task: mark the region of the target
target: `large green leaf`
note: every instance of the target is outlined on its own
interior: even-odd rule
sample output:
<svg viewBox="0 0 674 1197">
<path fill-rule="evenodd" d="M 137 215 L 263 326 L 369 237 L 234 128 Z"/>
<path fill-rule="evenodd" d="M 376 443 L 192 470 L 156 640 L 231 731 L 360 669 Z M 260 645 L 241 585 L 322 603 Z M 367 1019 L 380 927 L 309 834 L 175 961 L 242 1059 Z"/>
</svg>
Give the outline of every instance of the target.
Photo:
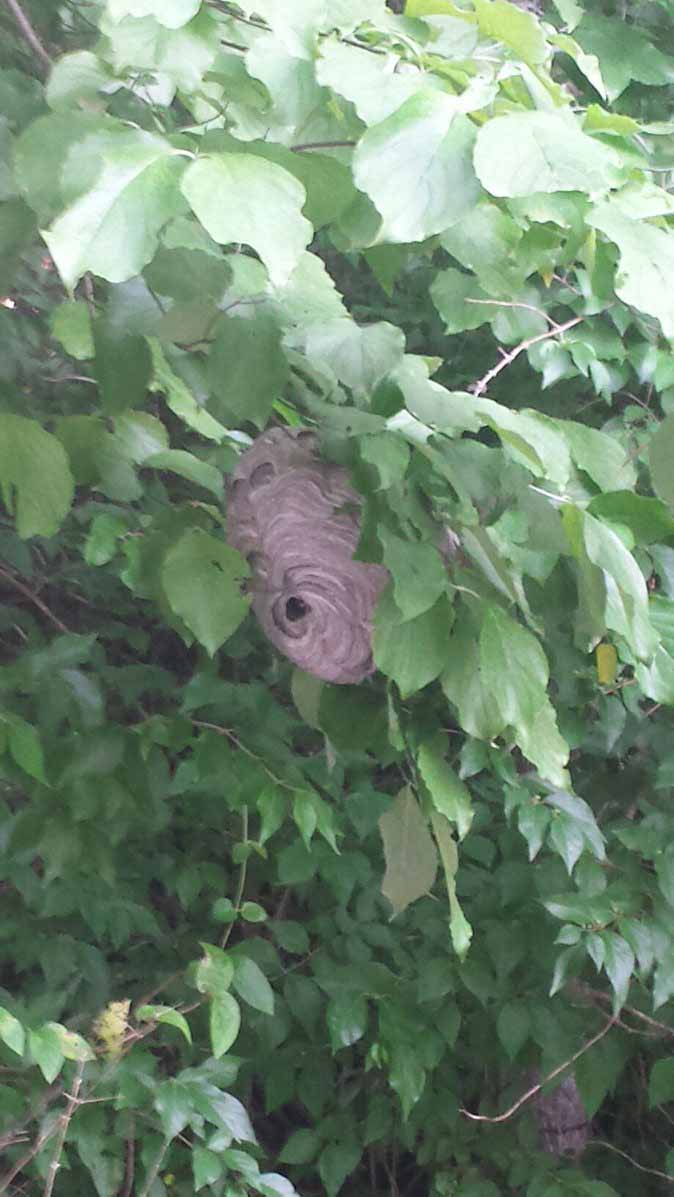
<svg viewBox="0 0 674 1197">
<path fill-rule="evenodd" d="M 280 334 L 274 322 L 262 316 L 247 318 L 229 315 L 219 322 L 209 360 L 208 374 L 211 386 L 213 410 L 223 418 L 234 418 L 239 421 L 251 421 L 261 428 L 267 423 L 275 401 L 282 397 L 288 374 L 288 362 L 281 346 Z"/>
<path fill-rule="evenodd" d="M 664 336 L 674 339 L 674 298 L 669 282 L 674 265 L 674 246 L 668 232 L 646 222 L 630 219 L 614 204 L 607 203 L 598 206 L 588 217 L 588 222 L 617 245 L 620 253 L 620 265 L 615 284 L 616 294 L 626 303 L 659 320 Z"/>
<path fill-rule="evenodd" d="M 85 272 L 91 271 L 112 282 L 121 282 L 138 274 L 154 255 L 162 226 L 179 210 L 178 176 L 184 165 L 167 140 L 139 130 L 110 149 L 98 178 L 43 234 L 66 287 L 72 289 Z"/>
<path fill-rule="evenodd" d="M 670 511 L 674 512 L 674 415 L 670 415 L 658 426 L 651 439 L 649 449 L 649 457 L 654 491 L 669 505 Z"/>
<path fill-rule="evenodd" d="M 498 39 L 514 51 L 516 55 L 531 66 L 537 66 L 545 61 L 547 51 L 545 37 L 539 22 L 532 13 L 524 11 L 507 0 L 474 0 L 474 8 L 477 15 L 479 28 L 486 37 Z"/>
<path fill-rule="evenodd" d="M 444 93 L 424 89 L 411 97 L 390 117 L 369 129 L 361 139 L 354 154 L 354 176 L 357 186 L 370 197 L 384 220 L 380 236 L 392 242 L 410 242 L 421 241 L 459 221 L 476 202 L 479 190 L 472 163 L 472 154 L 475 137 L 474 127 L 465 116 L 458 114 L 456 100 Z"/>
<path fill-rule="evenodd" d="M 176 29 L 188 23 L 199 11 L 201 4 L 201 0 L 108 0 L 107 10 L 113 21 L 119 21 L 128 16 L 138 18 L 152 16 L 162 24 L 171 29 Z"/>
<path fill-rule="evenodd" d="M 618 183 L 620 161 L 616 154 L 602 143 L 582 132 L 574 118 L 553 112 L 524 112 L 496 118 L 487 122 L 479 132 L 475 149 L 475 169 L 482 184 L 492 195 L 514 197 L 528 195 L 533 192 L 582 191 L 593 193 L 605 191 Z"/>
<path fill-rule="evenodd" d="M 8 511 L 15 516 L 18 535 L 24 539 L 34 536 L 52 536 L 57 530 L 71 506 L 74 494 L 74 484 L 67 456 L 59 440 L 40 426 L 36 421 L 5 412 L 0 414 L 0 485 L 3 501 Z"/>
<path fill-rule="evenodd" d="M 450 649 L 450 634 L 453 612 L 447 600 L 442 596 L 431 609 L 414 618 L 403 622 L 394 602 L 392 593 L 387 589 L 380 600 L 377 608 L 373 641 L 374 658 L 377 667 L 395 681 L 404 697 L 422 688 L 439 676 L 446 664 Z"/>
<path fill-rule="evenodd" d="M 242 242 L 256 250 L 267 267 L 272 282 L 280 287 L 287 282 L 312 236 L 312 228 L 301 212 L 306 199 L 304 188 L 295 177 L 277 164 L 249 154 L 225 154 L 202 156 L 189 166 L 182 179 L 182 191 L 200 221 L 215 240 L 223 244 Z"/>
<path fill-rule="evenodd" d="M 389 808 L 379 819 L 386 863 L 386 870 L 381 890 L 391 903 L 395 913 L 399 913 L 411 903 L 428 892 L 432 887 L 437 871 L 437 853 L 426 822 L 411 787 L 404 787 Z"/>
<path fill-rule="evenodd" d="M 220 540 L 198 529 L 185 533 L 167 553 L 162 568 L 162 582 L 170 605 L 212 657 L 224 642 L 236 629 L 247 614 L 250 601 L 242 592 L 242 582 L 249 574 L 248 567 L 239 554 Z"/>
</svg>

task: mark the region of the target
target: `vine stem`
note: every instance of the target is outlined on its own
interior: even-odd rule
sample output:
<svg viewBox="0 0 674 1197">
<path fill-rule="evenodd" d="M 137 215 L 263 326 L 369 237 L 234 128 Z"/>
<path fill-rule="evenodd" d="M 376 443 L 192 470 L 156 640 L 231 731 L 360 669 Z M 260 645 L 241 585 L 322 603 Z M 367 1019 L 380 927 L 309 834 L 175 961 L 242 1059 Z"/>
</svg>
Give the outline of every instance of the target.
<svg viewBox="0 0 674 1197">
<path fill-rule="evenodd" d="M 50 56 L 41 42 L 30 21 L 19 4 L 18 0 L 5 0 L 6 6 L 12 15 L 26 43 L 30 46 L 34 53 L 48 69 L 51 69 L 52 61 Z"/>
<path fill-rule="evenodd" d="M 84 1058 L 77 1061 L 72 1087 L 72 1092 L 67 1095 L 67 1104 L 65 1110 L 58 1120 L 58 1126 L 57 1139 L 54 1150 L 47 1172 L 43 1193 L 43 1197 L 52 1197 L 53 1190 L 63 1151 L 69 1125 L 79 1103 L 79 1095 L 82 1083 L 85 1064 Z"/>
<path fill-rule="evenodd" d="M 528 1102 L 542 1090 L 543 1086 L 562 1073 L 605 1036 L 608 1032 L 617 1022 L 617 1016 L 612 1016 L 600 1031 L 582 1045 L 580 1049 L 568 1059 L 554 1069 L 539 1082 L 528 1090 L 504 1112 L 497 1116 L 491 1116 L 476 1114 L 460 1106 L 460 1113 L 471 1120 L 491 1124 L 498 1124 L 506 1122 Z"/>
<path fill-rule="evenodd" d="M 535 344 L 560 335 L 584 321 L 585 316 L 576 316 L 565 323 L 549 329 L 545 332 L 524 340 L 508 353 L 503 356 L 500 362 L 485 374 L 471 389 L 476 398 L 482 395 L 494 378 L 510 365 L 521 353 L 527 350 Z"/>
</svg>

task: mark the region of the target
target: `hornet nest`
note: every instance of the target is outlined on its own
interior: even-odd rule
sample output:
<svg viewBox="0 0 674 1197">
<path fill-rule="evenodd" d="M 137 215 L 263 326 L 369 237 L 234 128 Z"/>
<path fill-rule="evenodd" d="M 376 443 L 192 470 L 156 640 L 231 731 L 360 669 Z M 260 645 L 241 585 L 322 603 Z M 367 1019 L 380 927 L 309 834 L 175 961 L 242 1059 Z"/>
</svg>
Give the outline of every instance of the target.
<svg viewBox="0 0 674 1197">
<path fill-rule="evenodd" d="M 357 683 L 373 672 L 372 622 L 377 599 L 390 578 L 386 567 L 352 560 L 359 538 L 360 498 L 351 485 L 347 470 L 319 459 L 316 435 L 308 429 L 275 428 L 260 435 L 238 461 L 228 487 L 228 541 L 248 560 L 252 573 L 252 607 L 267 637 L 281 653 L 309 674 L 332 683 Z"/>
</svg>

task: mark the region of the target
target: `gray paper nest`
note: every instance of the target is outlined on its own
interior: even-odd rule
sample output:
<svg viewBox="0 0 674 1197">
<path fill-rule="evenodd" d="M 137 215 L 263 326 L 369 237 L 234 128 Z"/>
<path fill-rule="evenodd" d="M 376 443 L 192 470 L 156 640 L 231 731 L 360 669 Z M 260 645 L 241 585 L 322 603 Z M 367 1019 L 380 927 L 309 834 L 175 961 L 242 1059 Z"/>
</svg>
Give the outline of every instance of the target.
<svg viewBox="0 0 674 1197">
<path fill-rule="evenodd" d="M 252 573 L 253 609 L 266 635 L 278 650 L 306 672 L 332 683 L 358 683 L 374 670 L 371 645 L 374 608 L 390 574 L 383 566 L 352 560 L 359 537 L 360 498 L 351 486 L 347 470 L 319 459 L 316 436 L 309 430 L 276 428 L 262 434 L 239 460 L 229 484 L 228 541 L 248 560 Z"/>
</svg>

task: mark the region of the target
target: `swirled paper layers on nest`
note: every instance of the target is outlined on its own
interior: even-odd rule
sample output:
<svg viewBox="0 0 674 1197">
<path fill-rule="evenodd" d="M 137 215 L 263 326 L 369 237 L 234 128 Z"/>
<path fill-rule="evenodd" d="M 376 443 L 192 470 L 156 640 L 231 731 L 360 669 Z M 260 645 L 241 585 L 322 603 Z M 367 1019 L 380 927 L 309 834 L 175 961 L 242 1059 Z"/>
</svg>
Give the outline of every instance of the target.
<svg viewBox="0 0 674 1197">
<path fill-rule="evenodd" d="M 324 680 L 337 683 L 358 683 L 374 670 L 371 645 L 373 610 L 389 576 L 385 567 L 352 560 L 359 536 L 360 498 L 350 485 L 347 471 L 318 458 L 316 438 L 311 431 L 275 428 L 263 434 L 240 459 L 229 484 L 228 541 L 246 557 L 252 569 L 253 608 L 265 633 L 277 649 L 305 671 Z"/>
</svg>

